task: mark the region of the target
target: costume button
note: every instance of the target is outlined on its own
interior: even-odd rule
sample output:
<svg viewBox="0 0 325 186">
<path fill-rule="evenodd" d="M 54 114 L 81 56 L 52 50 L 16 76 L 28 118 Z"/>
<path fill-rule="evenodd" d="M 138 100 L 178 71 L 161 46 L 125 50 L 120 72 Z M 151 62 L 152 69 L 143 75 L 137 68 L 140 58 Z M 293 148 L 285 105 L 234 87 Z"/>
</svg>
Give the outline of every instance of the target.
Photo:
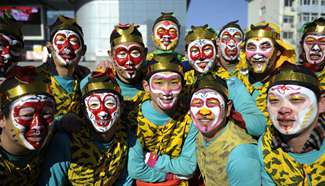
<svg viewBox="0 0 325 186">
<path fill-rule="evenodd" d="M 105 172 L 100 172 L 100 175 L 98 176 L 103 177 L 105 176 Z"/>
</svg>

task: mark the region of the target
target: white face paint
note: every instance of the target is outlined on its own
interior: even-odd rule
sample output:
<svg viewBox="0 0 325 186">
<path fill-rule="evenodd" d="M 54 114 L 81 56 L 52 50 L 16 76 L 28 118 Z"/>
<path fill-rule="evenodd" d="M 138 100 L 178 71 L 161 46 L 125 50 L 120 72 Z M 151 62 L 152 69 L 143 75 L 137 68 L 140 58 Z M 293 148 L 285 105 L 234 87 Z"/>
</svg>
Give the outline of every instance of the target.
<svg viewBox="0 0 325 186">
<path fill-rule="evenodd" d="M 64 65 L 64 66 L 78 63 L 81 57 L 81 53 L 84 46 L 82 45 L 81 40 L 81 39 L 77 33 L 71 30 L 58 30 L 53 37 L 52 44 L 55 51 L 55 55 L 57 59 L 58 59 L 60 64 Z"/>
<path fill-rule="evenodd" d="M 307 62 L 311 64 L 320 64 L 324 63 L 325 59 L 325 36 L 323 35 L 310 34 L 305 37 L 303 43 L 303 47 L 304 49 Z"/>
<path fill-rule="evenodd" d="M 92 94 L 86 97 L 84 101 L 85 102 L 86 110 L 88 115 L 88 119 L 89 119 L 96 131 L 103 133 L 108 131 L 115 124 L 118 119 L 120 115 L 120 102 L 118 96 L 112 93 L 92 93 Z"/>
<path fill-rule="evenodd" d="M 240 45 L 242 41 L 243 37 L 243 35 L 241 31 L 237 28 L 232 27 L 228 27 L 223 30 L 220 35 L 220 46 L 223 58 L 228 61 L 233 61 L 238 59 L 240 52 Z"/>
<path fill-rule="evenodd" d="M 44 95 L 26 95 L 16 100 L 11 104 L 10 111 L 10 118 L 12 122 L 13 128 L 10 132 L 13 139 L 25 147 L 30 150 L 40 149 L 46 142 L 52 128 L 54 121 L 55 104 L 53 99 L 51 97 Z"/>
<path fill-rule="evenodd" d="M 150 90 L 151 94 L 151 98 L 155 103 L 159 107 L 163 110 L 168 110 L 172 108 L 175 104 L 182 89 L 181 77 L 178 73 L 172 72 L 159 72 L 152 75 L 149 81 Z"/>
<path fill-rule="evenodd" d="M 267 105 L 271 120 L 273 124 L 278 131 L 283 134 L 288 135 L 296 134 L 302 131 L 312 124 L 315 120 L 317 116 L 318 110 L 318 105 L 316 96 L 314 92 L 309 89 L 302 86 L 294 85 L 278 85 L 271 87 L 268 93 L 268 103 Z"/>
<path fill-rule="evenodd" d="M 221 94 L 220 95 L 217 91 L 210 89 L 201 89 L 193 94 L 191 101 L 191 105 L 190 110 L 191 116 L 195 125 L 200 131 L 202 133 L 207 133 L 219 127 L 225 117 L 225 109 L 226 111 L 225 101 Z"/>
<path fill-rule="evenodd" d="M 249 64 L 254 72 L 255 73 L 263 73 L 272 65 L 272 61 L 271 60 L 273 56 L 275 50 L 273 41 L 269 38 L 264 37 L 264 38 L 249 38 L 246 44 L 246 56 L 249 63 Z"/>
<path fill-rule="evenodd" d="M 192 65 L 194 69 L 200 73 L 207 73 L 213 67 L 216 56 L 216 49 L 214 44 L 211 40 L 203 39 L 197 39 L 199 40 L 195 40 L 190 43 L 189 43 L 187 51 L 190 64 Z"/>
</svg>

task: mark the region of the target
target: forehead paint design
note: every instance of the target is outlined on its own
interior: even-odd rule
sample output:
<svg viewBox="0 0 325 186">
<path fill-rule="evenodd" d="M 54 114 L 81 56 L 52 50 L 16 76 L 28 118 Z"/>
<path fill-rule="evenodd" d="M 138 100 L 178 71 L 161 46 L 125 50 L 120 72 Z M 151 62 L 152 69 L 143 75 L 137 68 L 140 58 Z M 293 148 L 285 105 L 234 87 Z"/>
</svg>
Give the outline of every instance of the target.
<svg viewBox="0 0 325 186">
<path fill-rule="evenodd" d="M 179 34 L 178 26 L 174 22 L 165 20 L 167 21 L 162 21 L 158 23 L 157 24 L 154 28 L 154 40 L 155 44 L 161 48 L 163 50 L 169 50 L 175 47 L 176 47 L 178 39 L 178 32 Z"/>
<path fill-rule="evenodd" d="M 214 44 L 211 40 L 203 39 L 197 39 L 199 40 L 195 40 L 190 43 L 189 43 L 187 51 L 189 60 L 191 64 L 194 68 L 197 71 L 201 73 L 205 73 L 207 72 L 213 67 L 215 58 L 216 58 L 216 49 Z"/>
<path fill-rule="evenodd" d="M 305 56 L 308 63 L 311 64 L 320 64 L 324 63 L 325 59 L 325 35 L 321 35 L 311 34 L 312 35 L 307 35 L 304 39 L 303 44 L 303 48 L 305 52 Z"/>
<path fill-rule="evenodd" d="M 217 91 L 209 89 L 201 89 L 193 94 L 191 101 L 190 113 L 195 125 L 200 131 L 202 133 L 207 133 L 219 127 L 223 120 L 224 120 L 225 112 L 225 101 L 223 97 Z"/>
<path fill-rule="evenodd" d="M 249 38 L 246 44 L 246 56 L 255 73 L 262 73 L 271 65 L 270 62 L 274 52 L 274 46 L 273 41 L 269 38 Z"/>
<path fill-rule="evenodd" d="M 55 105 L 54 101 L 51 97 L 43 95 L 30 95 L 19 98 L 11 104 L 11 118 L 13 126 L 16 130 L 16 136 L 18 136 L 18 141 L 29 150 L 33 150 L 41 148 L 46 141 L 48 136 L 49 127 L 53 125 L 54 119 L 54 113 Z"/>
<path fill-rule="evenodd" d="M 88 117 L 88 118 L 92 124 L 96 131 L 103 133 L 109 131 L 116 122 L 117 121 L 120 114 L 120 104 L 118 96 L 112 93 L 93 93 L 85 98 L 85 104 Z"/>
<path fill-rule="evenodd" d="M 220 46 L 222 54 L 223 57 L 228 61 L 232 61 L 237 60 L 240 52 L 240 45 L 243 38 L 243 35 L 241 31 L 237 28 L 232 27 L 228 27 L 221 32 L 220 37 Z"/>
<path fill-rule="evenodd" d="M 277 85 L 270 88 L 268 95 L 268 103 L 267 105 L 271 120 L 276 129 L 283 134 L 288 135 L 296 134 L 302 131 L 306 128 L 311 125 L 317 116 L 318 109 L 317 104 L 317 99 L 315 93 L 311 90 L 305 87 L 296 85 Z"/>
<path fill-rule="evenodd" d="M 77 33 L 71 30 L 60 30 L 55 33 L 55 34 L 52 41 L 55 52 L 55 54 L 59 60 L 62 64 L 66 65 L 79 62 L 81 55 L 82 48 L 83 48 L 80 37 Z"/>
</svg>

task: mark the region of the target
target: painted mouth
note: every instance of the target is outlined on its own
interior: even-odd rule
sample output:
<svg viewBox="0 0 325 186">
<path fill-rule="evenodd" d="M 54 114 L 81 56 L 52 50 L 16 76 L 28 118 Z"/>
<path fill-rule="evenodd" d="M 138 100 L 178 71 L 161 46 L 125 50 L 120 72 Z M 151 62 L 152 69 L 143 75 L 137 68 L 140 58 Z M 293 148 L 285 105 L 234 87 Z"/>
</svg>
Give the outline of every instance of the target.
<svg viewBox="0 0 325 186">
<path fill-rule="evenodd" d="M 278 122 L 280 127 L 281 128 L 286 131 L 290 130 L 292 127 L 293 129 L 293 127 L 295 120 L 289 119 L 277 119 Z"/>
<path fill-rule="evenodd" d="M 108 120 L 97 120 L 98 127 L 99 126 L 104 126 L 105 127 L 109 125 L 110 121 L 111 120 L 106 119 Z"/>
<path fill-rule="evenodd" d="M 208 62 L 204 61 L 200 61 L 202 62 L 198 62 L 197 65 L 199 67 L 202 69 L 205 69 L 208 64 Z"/>
<path fill-rule="evenodd" d="M 238 52 L 237 49 L 238 48 L 229 49 L 228 47 L 226 50 L 226 54 L 230 56 L 236 56 Z"/>
<path fill-rule="evenodd" d="M 309 55 L 311 60 L 317 60 L 321 59 L 322 55 L 319 53 L 312 53 Z"/>
</svg>

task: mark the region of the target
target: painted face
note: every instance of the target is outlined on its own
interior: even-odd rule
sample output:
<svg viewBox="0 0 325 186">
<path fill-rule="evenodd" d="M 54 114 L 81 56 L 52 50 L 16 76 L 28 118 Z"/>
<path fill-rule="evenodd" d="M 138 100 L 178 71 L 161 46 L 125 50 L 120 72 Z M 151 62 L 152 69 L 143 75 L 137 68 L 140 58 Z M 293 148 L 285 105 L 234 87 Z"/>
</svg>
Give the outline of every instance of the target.
<svg viewBox="0 0 325 186">
<path fill-rule="evenodd" d="M 108 131 L 115 124 L 118 119 L 120 115 L 120 103 L 119 99 L 117 95 L 112 93 L 92 93 L 92 94 L 86 97 L 84 101 L 86 106 L 86 110 L 88 115 L 88 118 L 91 122 L 96 131 L 103 133 Z"/>
<path fill-rule="evenodd" d="M 116 65 L 117 69 L 117 73 L 124 79 L 129 80 L 136 78 L 139 72 L 139 69 L 142 63 L 145 59 L 145 51 L 144 47 L 137 43 L 126 43 L 124 44 L 120 44 L 114 47 L 114 61 Z"/>
<path fill-rule="evenodd" d="M 228 27 L 221 32 L 220 37 L 220 46 L 222 55 L 224 59 L 228 61 L 232 61 L 237 60 L 240 53 L 240 45 L 243 38 L 243 35 L 241 31 L 237 28 L 232 27 Z"/>
<path fill-rule="evenodd" d="M 195 125 L 201 133 L 208 133 L 217 128 L 218 128 L 224 119 L 225 113 L 225 101 L 221 94 L 220 95 L 217 91 L 210 89 L 201 89 L 193 94 L 191 101 L 190 110 L 191 116 L 193 120 Z"/>
<path fill-rule="evenodd" d="M 194 69 L 200 73 L 206 73 L 213 67 L 216 56 L 216 50 L 215 46 L 211 40 L 204 39 L 200 39 L 198 40 L 194 40 L 193 42 L 189 43 L 187 51 L 189 60 Z"/>
<path fill-rule="evenodd" d="M 258 38 L 254 37 L 256 38 L 251 38 L 247 40 L 246 47 L 246 57 L 248 61 L 250 66 L 252 69 L 254 73 L 264 73 L 267 69 L 271 67 L 273 62 L 271 61 L 273 56 L 275 53 L 275 49 L 273 41 L 269 38 Z"/>
<path fill-rule="evenodd" d="M 177 24 L 174 23 L 174 22 L 167 20 L 163 20 L 165 21 L 161 21 L 156 24 L 153 31 L 154 33 L 154 42 L 156 46 L 162 50 L 171 50 L 175 48 L 178 42 L 179 36 L 179 32 Z"/>
<path fill-rule="evenodd" d="M 5 74 L 9 68 L 13 65 L 16 60 L 20 55 L 21 54 L 20 51 L 23 47 L 23 44 L 19 41 L 15 39 L 12 37 L 0 33 L 0 74 Z"/>
<path fill-rule="evenodd" d="M 12 132 L 15 139 L 19 143 L 25 147 L 30 150 L 40 149 L 46 141 L 50 130 L 52 127 L 54 120 L 55 104 L 53 99 L 47 96 L 43 95 L 28 95 L 17 99 L 17 100 L 12 103 L 11 108 L 10 116 L 12 121 L 13 128 Z"/>
<path fill-rule="evenodd" d="M 317 116 L 318 108 L 316 96 L 313 91 L 307 88 L 301 86 L 295 85 L 277 85 L 270 88 L 268 95 L 268 103 L 267 105 L 271 120 L 276 129 L 283 134 L 288 135 L 296 134 L 302 131 L 313 123 Z"/>
<path fill-rule="evenodd" d="M 59 59 L 59 63 L 65 66 L 73 64 L 78 63 L 80 59 L 82 54 L 82 50 L 84 46 L 82 44 L 81 39 L 77 33 L 71 30 L 58 30 L 60 31 L 56 32 L 54 36 L 52 41 L 55 52 L 57 59 Z"/>
<path fill-rule="evenodd" d="M 324 63 L 325 55 L 325 36 L 323 35 L 310 34 L 305 37 L 303 41 L 303 47 L 305 52 L 305 56 L 308 63 L 311 64 L 320 64 Z"/>
<path fill-rule="evenodd" d="M 168 110 L 172 109 L 175 104 L 182 89 L 182 86 L 181 77 L 178 73 L 172 72 L 159 72 L 152 75 L 149 81 L 151 96 L 152 101 L 160 108 L 163 110 Z"/>
</svg>

